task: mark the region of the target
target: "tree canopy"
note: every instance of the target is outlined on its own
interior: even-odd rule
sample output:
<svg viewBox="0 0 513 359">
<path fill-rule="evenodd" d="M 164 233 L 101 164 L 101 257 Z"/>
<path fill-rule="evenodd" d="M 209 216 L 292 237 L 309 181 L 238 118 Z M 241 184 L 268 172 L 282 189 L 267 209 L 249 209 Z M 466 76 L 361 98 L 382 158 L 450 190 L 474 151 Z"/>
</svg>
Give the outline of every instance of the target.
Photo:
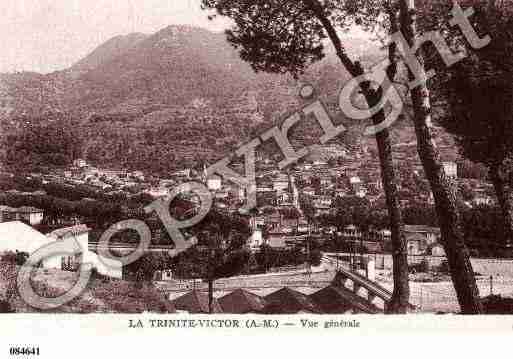
<svg viewBox="0 0 513 359">
<path fill-rule="evenodd" d="M 37 169 L 44 167 L 59 167 L 68 165 L 75 159 L 80 157 L 82 153 L 83 141 L 76 128 L 73 119 L 67 118 L 63 118 L 52 121 L 47 121 L 47 119 L 32 119 L 20 120 L 24 125 L 13 133 L 6 135 L 4 139 L 5 157 L 5 164 L 9 167 L 26 170 Z"/>
</svg>

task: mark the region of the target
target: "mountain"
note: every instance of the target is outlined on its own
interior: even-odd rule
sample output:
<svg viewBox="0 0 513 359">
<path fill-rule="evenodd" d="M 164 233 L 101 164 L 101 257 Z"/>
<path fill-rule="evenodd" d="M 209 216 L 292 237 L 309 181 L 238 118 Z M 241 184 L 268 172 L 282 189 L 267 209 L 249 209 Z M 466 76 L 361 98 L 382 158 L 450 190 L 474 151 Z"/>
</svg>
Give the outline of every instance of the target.
<svg viewBox="0 0 513 359">
<path fill-rule="evenodd" d="M 129 50 L 135 47 L 139 42 L 144 40 L 149 37 L 149 35 L 138 33 L 132 33 L 130 34 L 117 36 L 109 40 L 98 47 L 88 55 L 69 68 L 74 72 L 83 73 L 91 70 L 126 53 Z"/>
<path fill-rule="evenodd" d="M 255 87 L 255 83 L 280 80 L 278 76 L 255 74 L 249 65 L 241 60 L 235 50 L 225 39 L 225 35 L 187 26 L 170 26 L 152 35 L 134 34 L 113 38 L 97 48 L 90 54 L 68 69 L 45 75 L 30 73 L 0 74 L 0 114 L 10 118 L 23 115 L 36 116 L 53 112 L 68 112 L 83 118 L 96 114 L 114 114 L 140 116 L 156 110 L 187 105 L 197 100 L 211 102 L 215 104 L 229 104 L 236 97 Z"/>
<path fill-rule="evenodd" d="M 328 51 L 326 59 L 312 66 L 298 82 L 285 75 L 255 73 L 249 64 L 241 60 L 238 53 L 227 41 L 225 35 L 189 26 L 170 26 L 150 35 L 135 33 L 110 39 L 68 69 L 45 75 L 33 73 L 0 74 L 0 124 L 2 133 L 13 131 L 29 117 L 44 121 L 66 113 L 78 121 L 84 144 L 84 156 L 97 165 L 130 167 L 164 173 L 169 170 L 195 164 L 198 160 L 212 162 L 282 119 L 287 114 L 302 107 L 298 92 L 301 83 L 310 82 L 324 100 L 336 104 L 339 90 L 349 78 L 333 52 Z M 366 40 L 347 38 L 344 43 L 348 53 L 366 63 L 373 63 L 382 55 L 376 45 Z M 300 140 L 306 143 L 317 135 L 318 129 L 306 126 L 296 131 Z M 404 140 L 412 140 L 411 135 L 406 135 Z"/>
<path fill-rule="evenodd" d="M 170 26 L 143 40 L 138 42 L 121 55 L 106 61 L 79 77 L 76 90 L 80 94 L 76 103 L 71 106 L 85 105 L 96 110 L 123 112 L 123 105 L 138 100 L 139 111 L 149 107 L 183 106 L 198 98 L 224 102 L 248 88 L 258 76 L 252 72 L 250 66 L 242 61 L 226 41 L 223 34 L 216 34 L 202 29 L 185 26 Z"/>
<path fill-rule="evenodd" d="M 88 117 L 94 114 L 125 114 L 140 115 L 165 108 L 187 105 L 196 100 L 204 100 L 218 104 L 229 104 L 235 97 L 246 92 L 265 88 L 295 85 L 287 76 L 254 73 L 249 64 L 242 61 L 237 52 L 227 41 L 225 35 L 189 26 L 170 26 L 152 35 L 137 33 L 114 37 L 103 44 L 68 69 L 45 75 L 33 73 L 0 74 L 0 116 L 13 118 L 22 115 L 35 116 L 51 112 L 70 112 L 79 117 Z M 314 66 L 310 72 L 316 83 L 318 79 L 329 83 L 330 93 L 336 90 L 336 85 L 348 77 L 341 68 L 336 57 L 331 52 L 326 60 Z M 367 53 L 375 46 L 367 40 L 349 38 L 344 44 L 350 53 L 361 55 Z M 336 74 L 331 73 L 336 68 Z"/>
</svg>

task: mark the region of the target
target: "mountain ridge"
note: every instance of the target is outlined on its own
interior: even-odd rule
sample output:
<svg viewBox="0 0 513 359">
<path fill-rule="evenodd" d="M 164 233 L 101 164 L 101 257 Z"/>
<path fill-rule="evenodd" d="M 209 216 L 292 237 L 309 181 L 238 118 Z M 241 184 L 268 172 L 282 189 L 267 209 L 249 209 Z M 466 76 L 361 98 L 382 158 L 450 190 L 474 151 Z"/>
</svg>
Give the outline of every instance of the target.
<svg viewBox="0 0 513 359">
<path fill-rule="evenodd" d="M 164 173 L 170 168 L 188 166 L 197 161 L 215 161 L 255 135 L 282 120 L 285 115 L 298 110 L 303 104 L 297 93 L 301 84 L 307 82 L 314 86 L 322 99 L 336 107 L 338 91 L 350 77 L 331 50 L 327 52 L 326 59 L 311 66 L 298 81 L 287 75 L 255 73 L 249 64 L 243 61 L 224 35 L 196 27 L 171 25 L 153 34 L 132 33 L 111 38 L 68 69 L 45 75 L 34 73 L 0 74 L 0 125 L 3 133 L 9 133 L 25 123 L 24 118 L 35 118 L 42 122 L 65 114 L 78 120 L 84 144 L 84 157 L 98 165 L 143 168 L 150 167 Z M 382 54 L 364 39 L 344 39 L 349 53 L 359 58 L 378 59 Z M 315 137 L 315 129 L 310 126 L 298 130 L 302 142 Z M 411 141 L 411 130 L 407 136 L 398 135 L 402 141 Z"/>
<path fill-rule="evenodd" d="M 131 48 L 132 48 L 140 41 L 144 40 L 151 35 L 136 32 L 124 35 L 118 35 L 111 38 L 98 46 L 91 52 L 83 58 L 79 60 L 67 69 L 68 70 L 80 72 L 85 72 L 93 69 L 99 66 L 103 63 L 107 61 L 123 54 Z"/>
</svg>

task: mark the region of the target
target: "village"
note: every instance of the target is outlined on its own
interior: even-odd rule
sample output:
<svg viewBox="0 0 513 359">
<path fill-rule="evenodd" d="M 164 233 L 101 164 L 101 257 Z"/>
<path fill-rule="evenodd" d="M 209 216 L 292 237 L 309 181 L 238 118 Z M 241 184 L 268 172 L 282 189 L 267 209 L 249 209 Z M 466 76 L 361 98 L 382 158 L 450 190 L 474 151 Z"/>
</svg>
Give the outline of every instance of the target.
<svg viewBox="0 0 513 359">
<path fill-rule="evenodd" d="M 234 273 L 229 277 L 215 279 L 213 296 L 221 303 L 239 303 L 226 312 L 240 312 L 241 301 L 248 311 L 274 313 L 306 310 L 315 313 L 325 312 L 320 308 L 327 298 L 336 297 L 327 303 L 341 311 L 375 313 L 385 310 L 392 288 L 391 275 L 392 265 L 390 231 L 380 214 L 384 209 L 382 188 L 375 162 L 368 162 L 362 167 L 366 153 L 352 152 L 340 145 L 312 147 L 313 155 L 284 172 L 278 170 L 274 161 L 257 156 L 257 208 L 246 218 L 250 233 L 242 245 L 253 259 L 272 254 L 263 271 Z M 70 168 L 50 174 L 31 173 L 25 180 L 34 181 L 42 187 L 32 192 L 25 192 L 14 188 L 6 191 L 7 198 L 25 198 L 24 203 L 38 196 L 46 196 L 45 187 L 57 184 L 63 188 L 87 188 L 90 192 L 110 196 L 138 197 L 142 195 L 152 199 L 165 198 L 178 184 L 193 181 L 203 183 L 212 193 L 215 209 L 228 214 L 235 213 L 246 198 L 244 189 L 217 176 L 207 177 L 205 169 L 184 169 L 170 174 L 168 178 L 158 179 L 139 171 L 105 170 L 89 165 L 84 159 L 76 159 Z M 115 280 L 134 280 L 119 262 L 99 256 L 99 238 L 94 223 L 77 213 L 50 220 L 44 209 L 35 208 L 37 202 L 17 207 L 0 205 L 0 230 L 3 239 L 0 250 L 4 252 L 24 253 L 26 257 L 52 241 L 74 238 L 83 250 L 82 256 L 64 256 L 43 261 L 44 270 L 77 271 L 82 262 L 101 276 Z M 457 307 L 454 293 L 447 291 L 449 276 L 439 228 L 421 221 L 404 226 L 406 236 L 411 281 L 439 285 L 447 293 L 440 299 L 451 309 Z M 147 275 L 178 311 L 209 313 L 208 288 L 203 276 L 191 277 L 176 266 L 155 269 Z M 429 191 L 408 191 L 406 187 L 401 203 L 404 208 L 422 203 L 427 207 L 434 205 Z M 482 181 L 475 197 L 464 202 L 469 208 L 493 204 L 489 185 Z M 437 300 L 429 297 L 430 287 L 411 299 L 421 310 L 428 311 L 441 307 Z M 153 233 L 149 253 L 166 253 L 173 248 L 172 240 L 162 240 L 162 233 Z M 509 264 L 501 269 L 484 265 L 483 274 L 485 291 L 489 289 L 488 275 L 508 280 Z M 454 181 L 458 181 L 458 163 L 444 162 L 445 172 Z M 122 238 L 112 245 L 112 250 L 128 251 L 136 245 Z M 412 170 L 414 178 L 405 178 L 403 185 L 422 183 L 421 170 Z M 307 297 L 310 308 L 289 306 Z M 215 311 L 220 312 L 234 304 L 215 304 Z M 285 253 L 296 253 L 295 258 L 287 260 Z M 343 273 L 356 274 L 349 282 Z M 96 200 L 89 198 L 80 198 L 81 203 Z M 509 291 L 509 286 L 502 283 L 502 291 Z M 357 214 L 363 207 L 369 212 Z M 184 197 L 192 204 L 195 198 Z M 14 178 L 13 174 L 3 174 L 7 178 Z M 228 245 L 223 241 L 222 248 L 227 249 Z M 474 264 L 483 261 L 475 257 Z M 236 163 L 234 169 L 243 167 Z M 277 290 L 276 299 L 271 295 Z"/>
<path fill-rule="evenodd" d="M 1 281 L 5 289 L 4 312 L 32 309 L 64 311 L 111 311 L 256 312 L 268 314 L 319 313 L 491 313 L 495 300 L 506 313 L 512 300 L 513 217 L 509 115 L 498 109 L 510 109 L 509 82 L 510 71 L 502 65 L 510 40 L 502 37 L 512 25 L 505 20 L 493 26 L 497 14 L 509 20 L 508 8 L 493 2 L 473 8 L 456 2 L 447 7 L 418 5 L 424 19 L 441 19 L 435 24 L 418 23 L 424 33 L 416 39 L 415 3 L 399 2 L 397 7 L 367 4 L 387 19 L 359 14 L 358 5 L 341 8 L 309 1 L 300 9 L 258 3 L 253 6 L 270 17 L 265 25 L 244 2 L 203 1 L 198 11 L 209 11 L 236 21 L 222 33 L 188 24 L 168 24 L 147 34 L 119 35 L 103 43 L 77 62 L 47 75 L 16 71 L 0 76 L 2 143 L 0 150 L 0 185 Z M 343 39 L 336 28 L 356 27 L 366 32 L 390 34 L 387 50 L 371 36 Z M 83 294 L 61 306 L 54 304 L 76 276 Z M 435 45 L 426 61 L 416 48 L 429 42 Z M 21 277 L 34 272 L 39 294 Z M 479 67 L 481 56 L 494 70 Z M 58 254 L 42 256 L 55 246 Z M 494 52 L 484 49 L 492 41 Z M 499 39 L 479 32 L 485 29 Z M 352 18 L 351 26 L 340 19 Z"/>
<path fill-rule="evenodd" d="M 3 50 L 0 60 L 0 317 L 0 358 L 102 358 L 110 356 L 125 358 L 265 356 L 312 357 L 347 356 L 352 357 L 451 356 L 460 358 L 503 356 L 513 322 L 513 0 L 27 0 L 3 1 L 0 21 Z"/>
</svg>

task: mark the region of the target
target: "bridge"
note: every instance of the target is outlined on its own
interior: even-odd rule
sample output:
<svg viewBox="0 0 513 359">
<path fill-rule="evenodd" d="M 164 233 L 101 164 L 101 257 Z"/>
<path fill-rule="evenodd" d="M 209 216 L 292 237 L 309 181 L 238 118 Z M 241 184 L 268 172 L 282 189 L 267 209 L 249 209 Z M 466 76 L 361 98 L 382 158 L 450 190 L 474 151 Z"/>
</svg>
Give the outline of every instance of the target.
<svg viewBox="0 0 513 359">
<path fill-rule="evenodd" d="M 372 304 L 384 310 L 387 308 L 392 298 L 392 292 L 375 281 L 368 278 L 339 264 L 340 263 L 344 264 L 346 262 L 334 260 L 333 256 L 338 257 L 338 254 L 334 253 L 330 254 L 325 253 L 322 258 L 322 262 L 326 265 L 336 266 L 336 275 L 333 284 L 341 286 L 351 290 L 357 295 Z M 410 310 L 415 310 L 419 308 L 410 303 L 409 306 Z"/>
<path fill-rule="evenodd" d="M 325 253 L 322 258 L 322 261 L 325 265 L 336 266 L 336 275 L 333 281 L 335 285 L 341 286 L 350 290 L 355 294 L 380 308 L 384 310 L 392 298 L 392 293 L 387 289 L 376 282 L 356 272 L 344 267 L 344 265 L 338 265 L 345 262 L 337 261 Z"/>
</svg>

